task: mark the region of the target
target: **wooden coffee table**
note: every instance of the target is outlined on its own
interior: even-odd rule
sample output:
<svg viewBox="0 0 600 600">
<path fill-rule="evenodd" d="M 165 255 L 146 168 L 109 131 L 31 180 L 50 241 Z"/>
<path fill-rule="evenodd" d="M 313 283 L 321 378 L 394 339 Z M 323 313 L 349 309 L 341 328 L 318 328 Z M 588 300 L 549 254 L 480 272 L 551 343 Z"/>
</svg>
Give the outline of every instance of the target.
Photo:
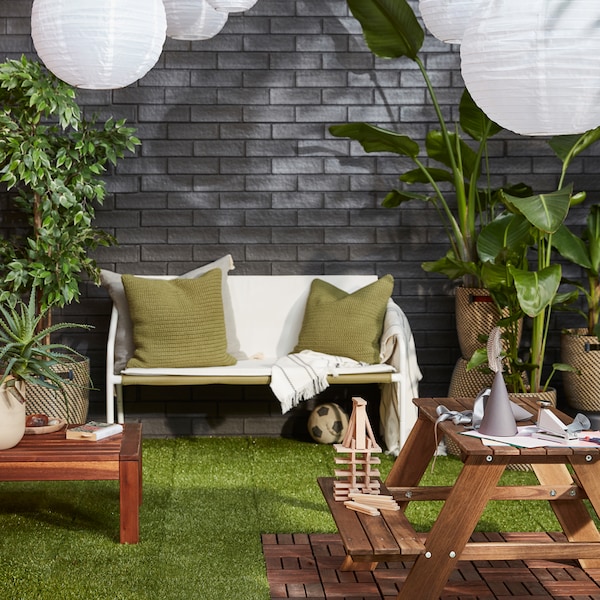
<svg viewBox="0 0 600 600">
<path fill-rule="evenodd" d="M 134 544 L 139 541 L 139 509 L 142 499 L 142 425 L 138 423 L 124 425 L 124 433 L 98 441 L 66 440 L 65 431 L 39 435 L 26 435 L 16 447 L 0 451 L 0 481 L 118 480 L 120 489 L 120 543 Z"/>
</svg>

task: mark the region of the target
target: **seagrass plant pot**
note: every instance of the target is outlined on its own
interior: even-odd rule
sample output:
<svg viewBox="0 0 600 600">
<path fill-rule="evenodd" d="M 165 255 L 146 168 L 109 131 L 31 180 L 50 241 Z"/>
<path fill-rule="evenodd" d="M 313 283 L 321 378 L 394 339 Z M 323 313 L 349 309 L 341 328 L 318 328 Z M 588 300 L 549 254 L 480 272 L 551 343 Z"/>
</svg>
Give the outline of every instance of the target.
<svg viewBox="0 0 600 600">
<path fill-rule="evenodd" d="M 564 330 L 561 336 L 561 361 L 577 369 L 579 372 L 562 372 L 565 398 L 569 406 L 579 411 L 600 412 L 600 344 L 597 336 L 587 334 L 587 329 Z"/>
<path fill-rule="evenodd" d="M 497 324 L 500 318 L 509 317 L 508 309 L 500 314 L 493 301 L 489 291 L 484 288 L 478 288 L 456 287 L 455 292 L 455 311 L 456 327 L 461 355 L 466 361 L 470 360 L 475 351 L 485 346 L 486 342 L 480 340 L 481 336 L 485 340 L 491 331 Z M 517 343 L 520 343 L 523 325 L 522 318 L 519 323 Z"/>
<path fill-rule="evenodd" d="M 18 400 L 4 382 L 0 387 L 0 450 L 11 448 L 18 444 L 24 435 L 26 423 L 26 405 Z M 25 394 L 25 384 L 17 381 L 16 386 L 20 386 L 21 394 Z"/>
<path fill-rule="evenodd" d="M 475 351 L 485 345 L 478 338 L 487 334 L 495 327 L 500 316 L 496 307 L 492 300 L 489 292 L 485 289 L 462 287 L 456 287 L 455 292 L 455 309 L 456 327 L 461 355 L 465 359 L 469 360 Z"/>
<path fill-rule="evenodd" d="M 65 381 L 72 384 L 65 387 L 67 402 L 61 391 L 51 389 L 38 385 L 27 385 L 27 391 L 26 414 L 44 414 L 51 418 L 63 419 L 71 424 L 81 424 L 86 422 L 89 406 L 90 358 L 74 355 L 74 362 L 62 363 L 52 367 Z"/>
</svg>

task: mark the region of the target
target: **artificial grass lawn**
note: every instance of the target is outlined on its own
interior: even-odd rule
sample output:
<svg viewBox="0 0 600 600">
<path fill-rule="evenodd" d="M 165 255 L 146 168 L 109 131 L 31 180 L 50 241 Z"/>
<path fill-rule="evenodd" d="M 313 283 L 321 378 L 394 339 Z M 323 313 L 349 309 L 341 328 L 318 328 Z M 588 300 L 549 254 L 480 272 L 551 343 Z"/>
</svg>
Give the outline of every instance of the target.
<svg viewBox="0 0 600 600">
<path fill-rule="evenodd" d="M 335 526 L 316 482 L 317 477 L 334 475 L 333 447 L 282 439 L 264 438 L 183 438 L 143 441 L 144 501 L 140 511 L 141 542 L 136 545 L 119 545 L 118 482 L 56 482 L 0 483 L 0 597 L 4 600 L 132 599 L 191 600 L 269 600 L 269 591 L 261 548 L 261 533 L 298 533 L 335 532 Z M 550 531 L 560 529 L 547 502 L 490 503 L 478 529 L 484 531 Z M 458 458 L 438 456 L 434 471 L 426 474 L 427 484 L 450 485 L 461 467 Z M 408 514 L 418 530 L 428 530 L 437 513 L 438 503 L 412 503 Z M 502 482 L 507 484 L 534 483 L 533 473 L 506 472 Z M 394 460 L 383 455 L 381 469 L 384 478 Z"/>
</svg>

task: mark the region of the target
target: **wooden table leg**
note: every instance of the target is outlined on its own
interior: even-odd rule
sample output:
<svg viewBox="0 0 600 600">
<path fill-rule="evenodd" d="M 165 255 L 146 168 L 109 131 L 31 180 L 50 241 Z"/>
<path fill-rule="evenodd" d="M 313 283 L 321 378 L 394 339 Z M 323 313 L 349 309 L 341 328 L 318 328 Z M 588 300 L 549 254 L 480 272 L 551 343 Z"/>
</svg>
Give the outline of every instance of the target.
<svg viewBox="0 0 600 600">
<path fill-rule="evenodd" d="M 404 445 L 394 463 L 385 481 L 386 487 L 413 486 L 418 485 L 428 465 L 436 450 L 434 435 L 434 424 L 424 416 L 420 414 Z"/>
<path fill-rule="evenodd" d="M 566 536 L 569 541 L 600 541 L 600 534 L 592 519 L 589 511 L 582 500 L 558 500 L 549 502 Z M 600 515 L 600 461 L 595 461 L 591 463 L 587 462 L 584 455 L 574 455 L 570 460 L 579 483 L 586 493 L 596 512 Z M 541 485 L 551 485 L 570 484 L 574 480 L 564 464 L 534 464 L 533 469 Z M 579 559 L 580 566 L 585 569 L 594 568 L 600 568 L 600 559 Z"/>
<path fill-rule="evenodd" d="M 121 460 L 120 465 L 120 542 L 130 544 L 138 543 L 139 539 L 139 509 L 141 502 L 141 460 Z"/>
<path fill-rule="evenodd" d="M 425 542 L 426 553 L 417 557 L 413 566 L 399 592 L 397 600 L 438 600 L 446 583 L 475 527 L 479 521 L 482 513 L 506 466 L 508 459 L 497 457 L 491 462 L 487 462 L 485 456 L 472 456 L 467 459 L 457 480 Z"/>
<path fill-rule="evenodd" d="M 600 535 L 583 500 L 572 500 L 553 500 L 550 504 L 566 536 L 569 541 L 600 541 Z M 584 464 L 584 456 L 576 455 L 571 460 L 575 472 L 581 484 L 589 498 L 597 498 L 600 491 L 599 483 L 600 475 L 599 469 L 600 463 L 593 465 Z M 541 485 L 572 485 L 573 478 L 564 464 L 532 464 L 533 469 Z M 600 559 L 579 559 L 582 568 L 600 568 Z"/>
</svg>

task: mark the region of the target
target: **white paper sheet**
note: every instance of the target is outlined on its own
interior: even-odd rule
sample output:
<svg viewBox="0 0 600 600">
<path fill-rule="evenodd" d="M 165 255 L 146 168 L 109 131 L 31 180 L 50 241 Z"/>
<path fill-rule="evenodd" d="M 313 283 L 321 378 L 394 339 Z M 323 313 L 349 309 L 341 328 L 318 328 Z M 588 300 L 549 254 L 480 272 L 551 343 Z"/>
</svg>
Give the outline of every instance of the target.
<svg viewBox="0 0 600 600">
<path fill-rule="evenodd" d="M 600 438 L 600 432 L 596 431 L 585 431 L 580 433 L 580 440 L 571 440 L 567 443 L 542 440 L 531 436 L 537 430 L 536 426 L 523 426 L 517 428 L 517 435 L 505 437 L 485 435 L 473 430 L 461 432 L 461 434 L 482 439 L 482 441 L 489 440 L 496 443 L 524 448 L 549 447 L 580 447 L 599 448 L 599 444 L 581 439 L 587 436 Z"/>
</svg>

